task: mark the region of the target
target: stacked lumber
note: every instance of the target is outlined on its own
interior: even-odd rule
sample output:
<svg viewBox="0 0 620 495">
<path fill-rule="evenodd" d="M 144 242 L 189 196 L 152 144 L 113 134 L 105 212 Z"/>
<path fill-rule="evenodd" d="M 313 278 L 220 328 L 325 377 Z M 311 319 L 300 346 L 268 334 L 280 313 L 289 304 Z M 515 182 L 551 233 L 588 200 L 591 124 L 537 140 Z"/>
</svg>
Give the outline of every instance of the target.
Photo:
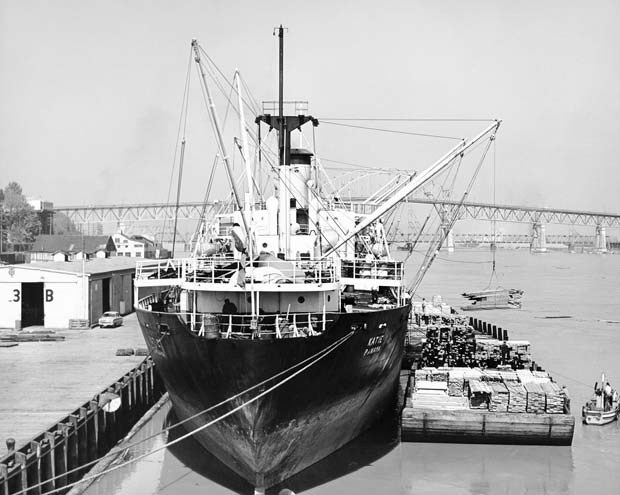
<svg viewBox="0 0 620 495">
<path fill-rule="evenodd" d="M 516 356 L 520 364 L 525 367 L 529 367 L 532 360 L 531 356 L 530 347 L 530 342 L 523 340 L 510 340 L 505 342 L 510 348 L 511 355 Z"/>
<path fill-rule="evenodd" d="M 422 347 L 421 356 L 422 364 L 426 366 L 442 366 L 447 363 L 459 366 L 467 366 L 473 363 L 475 351 L 475 336 L 471 327 L 465 326 L 453 325 L 448 327 L 428 327 L 426 333 L 426 338 Z"/>
<path fill-rule="evenodd" d="M 530 382 L 534 381 L 534 378 L 532 372 L 528 369 L 518 369 L 520 370 L 516 370 L 516 373 L 520 382 L 524 384 Z"/>
<path fill-rule="evenodd" d="M 527 413 L 539 414 L 543 413 L 554 414 L 564 414 L 565 397 L 561 387 L 552 381 L 547 372 L 532 372 L 528 370 L 518 370 L 514 371 L 507 367 L 500 367 L 500 369 L 484 369 L 463 367 L 451 368 L 437 368 L 430 367 L 415 370 L 411 396 L 407 399 L 408 406 L 416 393 L 418 397 L 435 396 L 461 398 L 465 396 L 471 409 L 485 409 L 492 412 Z"/>
<path fill-rule="evenodd" d="M 481 378 L 483 381 L 490 382 L 501 382 L 502 380 L 501 372 L 495 369 L 483 369 L 485 370 L 481 370 L 482 375 Z"/>
<path fill-rule="evenodd" d="M 488 409 L 490 398 L 492 394 L 492 390 L 488 383 L 475 378 L 473 379 L 469 379 L 467 385 L 470 408 L 475 409 Z"/>
<path fill-rule="evenodd" d="M 86 329 L 90 328 L 89 321 L 86 319 L 69 319 L 69 329 Z"/>
<path fill-rule="evenodd" d="M 448 395 L 458 397 L 462 397 L 463 395 L 465 384 L 465 377 L 464 379 L 465 369 L 463 368 L 454 368 L 448 372 Z"/>
<path fill-rule="evenodd" d="M 527 405 L 527 394 L 526 390 L 523 385 L 517 382 L 513 381 L 506 381 L 505 384 L 508 390 L 509 399 L 508 408 L 508 412 L 517 413 L 525 413 Z"/>
<path fill-rule="evenodd" d="M 550 376 L 548 372 L 546 371 L 532 371 L 532 375 L 537 379 L 540 380 L 539 383 L 550 381 Z"/>
<path fill-rule="evenodd" d="M 431 381 L 431 379 L 432 371 L 436 369 L 434 368 L 424 368 L 416 370 L 415 370 L 413 374 L 414 378 L 414 383 L 418 380 L 427 381 Z"/>
<path fill-rule="evenodd" d="M 560 387 L 556 383 L 549 381 L 550 382 L 541 383 L 540 386 L 544 390 L 546 397 L 546 405 L 545 412 L 549 414 L 562 414 L 564 411 L 564 395 Z"/>
<path fill-rule="evenodd" d="M 468 403 L 466 398 L 462 397 L 452 397 L 445 394 L 433 394 L 413 393 L 411 399 L 411 407 L 416 408 L 439 410 L 447 411 L 450 410 L 468 410 Z"/>
<path fill-rule="evenodd" d="M 53 335 L 54 332 L 46 331 L 29 332 L 23 331 L 18 333 L 8 333 L 0 335 L 0 341 L 5 342 L 47 342 L 64 341 L 66 336 L 58 335 Z"/>
<path fill-rule="evenodd" d="M 513 382 L 519 382 L 519 378 L 518 374 L 514 371 L 510 370 L 511 371 L 505 371 L 503 370 L 499 372 L 501 379 L 504 383 Z"/>
<path fill-rule="evenodd" d="M 421 380 L 417 380 L 415 383 L 414 388 L 412 393 L 418 393 L 435 394 L 437 393 L 442 394 L 446 394 L 448 386 L 447 382 L 429 381 Z"/>
<path fill-rule="evenodd" d="M 488 384 L 492 391 L 491 394 L 491 399 L 489 405 L 489 410 L 493 412 L 508 412 L 508 407 L 509 397 L 508 390 L 505 384 L 501 382 L 495 381 L 489 381 Z"/>
<path fill-rule="evenodd" d="M 481 369 L 477 368 L 464 368 L 464 379 L 466 382 L 470 380 L 480 380 L 482 375 Z"/>
<path fill-rule="evenodd" d="M 527 392 L 527 404 L 526 411 L 529 413 L 544 413 L 546 406 L 546 396 L 541 384 L 534 381 L 530 381 L 523 384 Z"/>
<path fill-rule="evenodd" d="M 448 382 L 448 370 L 446 369 L 438 369 L 434 371 L 433 371 L 431 375 L 431 380 L 433 381 L 444 382 Z"/>
</svg>

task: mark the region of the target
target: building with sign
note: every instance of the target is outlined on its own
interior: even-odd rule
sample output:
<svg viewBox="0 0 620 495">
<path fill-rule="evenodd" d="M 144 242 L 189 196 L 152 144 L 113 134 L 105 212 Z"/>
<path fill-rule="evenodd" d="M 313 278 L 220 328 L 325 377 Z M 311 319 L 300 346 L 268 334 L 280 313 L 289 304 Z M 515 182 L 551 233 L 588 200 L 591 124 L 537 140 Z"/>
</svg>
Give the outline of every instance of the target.
<svg viewBox="0 0 620 495">
<path fill-rule="evenodd" d="M 81 261 L 65 262 L 54 261 L 0 266 L 0 328 L 16 328 L 32 326 L 43 326 L 49 328 L 68 328 L 72 326 L 89 326 L 94 324 L 104 311 L 119 311 L 122 315 L 133 311 L 134 296 L 133 285 L 136 262 L 135 258 L 116 257 Z"/>
</svg>

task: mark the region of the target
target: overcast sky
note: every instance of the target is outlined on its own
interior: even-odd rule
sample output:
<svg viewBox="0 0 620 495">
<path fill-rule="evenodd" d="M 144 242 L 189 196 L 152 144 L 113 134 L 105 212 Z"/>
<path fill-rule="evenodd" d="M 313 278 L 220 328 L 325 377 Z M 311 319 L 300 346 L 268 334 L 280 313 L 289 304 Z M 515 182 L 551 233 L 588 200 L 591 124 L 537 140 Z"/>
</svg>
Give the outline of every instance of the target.
<svg viewBox="0 0 620 495">
<path fill-rule="evenodd" d="M 238 66 L 258 100 L 273 100 L 277 95 L 277 39 L 272 36 L 273 27 L 281 23 L 286 26 L 286 98 L 309 100 L 314 117 L 351 118 L 371 117 L 500 118 L 504 121 L 497 142 L 497 203 L 620 212 L 620 29 L 620 3 L 616 0 L 572 1 L 457 0 L 357 1 L 173 1 L 1 0 L 0 9 L 0 186 L 15 179 L 28 195 L 67 205 L 154 202 L 166 201 L 190 43 L 194 36 L 228 75 Z M 330 134 L 318 151 L 335 160 L 419 170 L 430 163 L 430 154 L 418 152 L 429 140 L 409 137 L 400 141 L 357 131 L 335 131 L 333 126 L 321 125 L 317 131 Z M 184 200 L 201 199 L 212 156 L 199 156 L 189 139 Z M 417 124 L 407 130 L 471 134 L 467 128 Z M 491 199 L 490 174 L 486 173 L 475 199 Z M 453 145 L 449 142 L 432 143 L 437 154 Z"/>
</svg>

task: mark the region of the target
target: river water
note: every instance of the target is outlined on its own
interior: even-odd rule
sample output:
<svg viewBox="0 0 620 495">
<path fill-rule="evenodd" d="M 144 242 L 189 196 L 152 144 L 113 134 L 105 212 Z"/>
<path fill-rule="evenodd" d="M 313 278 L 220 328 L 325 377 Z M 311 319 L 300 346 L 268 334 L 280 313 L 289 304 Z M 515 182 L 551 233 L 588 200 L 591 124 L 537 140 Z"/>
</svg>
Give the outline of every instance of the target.
<svg viewBox="0 0 620 495">
<path fill-rule="evenodd" d="M 553 252 L 534 256 L 525 250 L 498 250 L 496 254 L 496 276 L 491 281 L 490 287 L 520 288 L 525 291 L 522 310 L 493 310 L 471 314 L 509 330 L 510 338 L 530 340 L 534 360 L 552 374 L 556 381 L 567 386 L 572 399 L 573 414 L 577 416 L 573 445 L 569 447 L 479 445 L 419 443 L 398 443 L 397 421 L 390 418 L 330 457 L 286 482 L 286 487 L 297 493 L 318 494 L 525 494 L 557 494 L 615 493 L 620 485 L 620 427 L 618 422 L 602 427 L 581 425 L 580 408 L 592 394 L 593 385 L 604 371 L 613 385 L 620 386 L 620 256 Z M 154 454 L 95 483 L 87 493 L 94 494 L 206 493 L 213 494 L 253 493 L 253 488 L 206 454 L 192 441 L 188 440 Z M 440 293 L 444 301 L 455 306 L 465 302 L 459 293 L 487 288 L 491 273 L 491 253 L 487 250 L 467 249 L 450 254 L 441 252 L 418 293 L 428 299 Z M 158 431 L 166 421 L 175 421 L 165 407 L 149 424 L 146 431 Z M 175 436 L 162 433 L 141 447 L 141 452 L 160 446 Z M 408 263 L 412 272 L 422 256 L 414 253 Z"/>
</svg>

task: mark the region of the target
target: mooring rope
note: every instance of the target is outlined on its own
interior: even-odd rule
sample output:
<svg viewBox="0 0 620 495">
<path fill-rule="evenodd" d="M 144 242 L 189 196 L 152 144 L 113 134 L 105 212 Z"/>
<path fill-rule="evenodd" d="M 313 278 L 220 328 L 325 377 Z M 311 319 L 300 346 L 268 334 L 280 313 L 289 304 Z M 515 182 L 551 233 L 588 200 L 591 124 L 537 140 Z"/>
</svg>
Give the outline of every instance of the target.
<svg viewBox="0 0 620 495">
<path fill-rule="evenodd" d="M 354 332 L 352 331 L 312 356 L 265 380 L 219 403 L 169 427 L 164 428 L 159 432 L 122 448 L 126 450 L 157 436 L 228 402 L 244 394 L 309 361 L 310 362 L 294 373 L 252 398 L 211 421 L 198 427 L 182 436 L 151 451 L 89 477 L 88 476 L 79 480 L 40 494 L 48 495 L 71 487 L 83 482 L 95 479 L 103 475 L 137 461 L 182 441 L 198 432 L 203 430 L 222 420 L 273 391 L 303 372 L 318 362 L 332 352 L 350 338 Z M 109 453 L 102 457 L 54 477 L 43 481 L 13 494 L 14 495 L 23 495 L 50 482 L 76 471 L 81 470 L 109 456 L 119 454 L 118 450 Z"/>
</svg>

